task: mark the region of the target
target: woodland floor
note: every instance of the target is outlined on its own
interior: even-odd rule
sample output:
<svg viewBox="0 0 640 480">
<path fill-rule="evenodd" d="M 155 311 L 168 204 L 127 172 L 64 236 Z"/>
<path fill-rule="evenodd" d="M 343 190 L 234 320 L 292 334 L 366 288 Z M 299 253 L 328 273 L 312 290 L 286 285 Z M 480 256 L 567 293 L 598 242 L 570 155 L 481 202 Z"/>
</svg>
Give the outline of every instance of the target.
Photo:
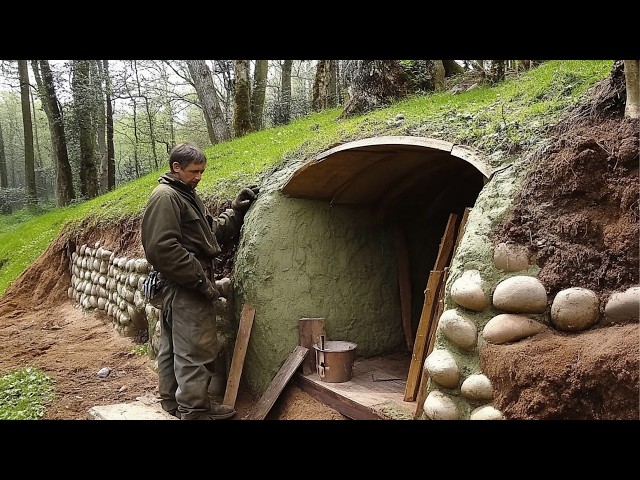
<svg viewBox="0 0 640 480">
<path fill-rule="evenodd" d="M 613 292 L 638 285 L 639 279 L 639 155 L 639 121 L 623 118 L 620 95 L 620 76 L 614 74 L 594 91 L 592 104 L 576 109 L 548 133 L 553 142 L 524 183 L 511 214 L 495 232 L 494 242 L 508 241 L 529 245 L 541 270 L 538 277 L 548 287 L 550 299 L 561 289 L 578 286 L 593 289 L 603 301 Z M 31 365 L 45 371 L 55 382 L 55 399 L 45 410 L 44 420 L 85 420 L 90 407 L 135 401 L 137 397 L 157 394 L 157 377 L 148 356 L 133 354 L 137 339 L 120 337 L 102 312 L 85 312 L 67 297 L 70 275 L 65 253 L 69 239 L 59 238 L 0 298 L 0 375 Z M 509 419 L 640 419 L 640 324 L 609 325 L 602 320 L 587 332 L 567 334 L 551 331 L 512 344 L 488 346 L 480 351 L 483 372 L 492 380 L 495 391 L 494 405 Z M 347 419 L 291 384 L 284 389 L 266 419 Z M 134 221 L 111 230 L 96 228 L 95 237 L 83 241 L 110 240 L 132 254 L 140 254 L 138 227 Z M 239 391 L 236 419 L 241 419 L 258 400 Z M 96 374 L 103 366 L 113 369 L 104 380 Z M 226 251 L 227 267 L 234 251 Z"/>
</svg>

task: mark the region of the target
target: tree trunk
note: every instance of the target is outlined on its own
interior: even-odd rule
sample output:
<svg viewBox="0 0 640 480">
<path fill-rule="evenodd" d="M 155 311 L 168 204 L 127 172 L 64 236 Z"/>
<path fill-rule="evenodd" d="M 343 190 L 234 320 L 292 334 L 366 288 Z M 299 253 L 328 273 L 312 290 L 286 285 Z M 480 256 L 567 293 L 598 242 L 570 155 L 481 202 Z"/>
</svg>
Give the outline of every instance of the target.
<svg viewBox="0 0 640 480">
<path fill-rule="evenodd" d="M 139 153 L 138 155 L 140 142 L 139 133 L 136 97 L 131 92 L 129 83 L 127 82 L 125 86 L 127 92 L 128 98 L 132 99 L 132 111 L 131 115 L 134 140 L 133 145 L 133 173 L 135 179 L 140 177 Z M 130 64 L 132 71 L 136 71 L 136 60 L 131 60 Z"/>
<path fill-rule="evenodd" d="M 280 92 L 279 99 L 276 101 L 275 110 L 273 121 L 274 125 L 285 125 L 290 122 L 291 112 L 291 82 L 292 60 L 284 60 L 281 69 Z"/>
<path fill-rule="evenodd" d="M 465 71 L 464 67 L 462 66 L 454 60 L 442 60 L 442 63 L 445 70 L 445 77 L 449 77 L 455 75 L 464 73 Z"/>
<path fill-rule="evenodd" d="M 495 85 L 500 82 L 504 81 L 505 77 L 505 60 L 491 60 L 487 78 L 490 85 Z"/>
<path fill-rule="evenodd" d="M 225 120 L 223 112 L 220 106 L 218 96 L 213 81 L 210 69 L 204 60 L 186 60 L 188 69 L 202 108 L 203 110 L 209 133 L 209 138 L 212 144 L 214 144 L 231 139 L 231 131 Z"/>
<path fill-rule="evenodd" d="M 247 133 L 252 131 L 251 116 L 251 88 L 249 70 L 249 60 L 235 60 L 235 85 L 233 99 L 234 106 L 233 111 L 233 123 L 234 137 L 238 138 L 243 136 Z"/>
<path fill-rule="evenodd" d="M 95 97 L 94 101 L 95 107 L 94 115 L 97 134 L 97 149 L 99 162 L 98 166 L 99 174 L 99 190 L 100 194 L 107 192 L 107 160 L 105 106 L 104 79 L 105 75 L 102 61 L 96 60 L 91 62 L 92 68 L 92 78 L 94 86 Z"/>
<path fill-rule="evenodd" d="M 292 97 L 291 90 L 291 78 L 293 62 L 292 60 L 284 60 L 281 79 L 282 107 L 282 118 L 283 124 L 288 124 L 291 119 L 291 101 Z"/>
<path fill-rule="evenodd" d="M 408 77 L 404 86 L 407 91 L 404 95 L 414 92 L 420 91 L 425 92 L 440 91 L 444 88 L 445 70 L 442 60 L 414 60 L 405 67 Z"/>
<path fill-rule="evenodd" d="M 4 142 L 1 123 L 0 126 L 0 189 L 4 189 L 8 187 L 8 180 L 6 164 L 6 159 Z M 0 213 L 5 214 L 10 214 L 12 209 L 9 201 L 0 193 Z"/>
<path fill-rule="evenodd" d="M 111 83 L 109 75 L 108 60 L 103 60 L 105 80 L 105 93 L 106 115 L 106 134 L 107 154 L 106 183 L 107 191 L 111 191 L 115 186 L 115 159 L 114 136 L 113 110 L 111 100 Z"/>
<path fill-rule="evenodd" d="M 358 63 L 357 72 L 351 86 L 351 94 L 340 117 L 345 118 L 350 116 L 363 114 L 378 108 L 386 106 L 404 97 L 413 90 L 410 79 L 398 60 L 363 60 Z"/>
<path fill-rule="evenodd" d="M 253 79 L 253 85 L 251 97 L 251 120 L 253 131 L 258 131 L 262 129 L 264 125 L 263 121 L 265 100 L 266 96 L 266 90 L 268 71 L 268 60 L 256 60 Z"/>
<path fill-rule="evenodd" d="M 625 117 L 634 118 L 640 118 L 640 86 L 639 82 L 640 70 L 640 60 L 624 60 L 625 81 L 626 87 L 626 92 Z"/>
<path fill-rule="evenodd" d="M 30 108 L 32 115 L 32 120 L 34 144 L 34 169 L 36 181 L 36 191 L 39 192 L 38 198 L 46 203 L 49 201 L 49 194 L 52 190 L 49 189 L 51 179 L 48 178 L 42 157 L 39 137 L 38 132 L 38 125 L 36 117 L 36 112 L 35 101 L 33 92 L 30 87 L 29 91 L 30 103 Z"/>
<path fill-rule="evenodd" d="M 134 65 L 134 69 L 137 91 L 137 97 L 142 99 L 144 103 L 149 136 L 152 151 L 153 163 L 150 167 L 156 170 L 158 169 L 158 157 L 156 147 L 156 138 L 154 124 L 154 116 L 151 111 L 148 95 L 142 91 L 138 70 L 137 61 Z"/>
<path fill-rule="evenodd" d="M 68 154 L 63 120 L 55 90 L 53 75 L 48 60 L 33 60 L 32 65 L 42 104 L 48 120 L 53 150 L 56 174 L 56 206 L 65 206 L 75 199 L 75 195 L 72 172 Z"/>
<path fill-rule="evenodd" d="M 28 205 L 37 204 L 37 191 L 35 173 L 35 168 L 33 132 L 30 103 L 28 65 L 26 60 L 18 60 L 18 65 L 20 84 L 22 115 L 24 135 L 25 161 L 25 186 Z"/>
<path fill-rule="evenodd" d="M 0 126 L 0 188 L 8 188 L 8 182 L 6 162 L 6 158 L 1 123 Z"/>
<path fill-rule="evenodd" d="M 312 110 L 317 112 L 329 108 L 337 106 L 337 72 L 335 60 L 318 60 L 316 70 L 312 94 Z"/>
<path fill-rule="evenodd" d="M 92 121 L 92 104 L 93 96 L 91 92 L 90 61 L 86 60 L 73 60 L 74 69 L 72 80 L 72 86 L 74 102 L 75 124 L 78 134 L 80 153 L 80 185 L 82 197 L 93 198 L 98 195 L 98 178 L 96 164 L 96 152 L 94 132 L 94 125 Z"/>
</svg>

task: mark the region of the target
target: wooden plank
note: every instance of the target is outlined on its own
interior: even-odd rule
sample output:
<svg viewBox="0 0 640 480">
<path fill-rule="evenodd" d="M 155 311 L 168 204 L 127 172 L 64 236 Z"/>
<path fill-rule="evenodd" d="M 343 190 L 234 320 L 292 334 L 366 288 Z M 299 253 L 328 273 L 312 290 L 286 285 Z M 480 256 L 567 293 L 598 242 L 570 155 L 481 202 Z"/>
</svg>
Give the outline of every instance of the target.
<svg viewBox="0 0 640 480">
<path fill-rule="evenodd" d="M 457 215 L 452 213 L 449 216 L 445 231 L 441 240 L 437 257 L 433 270 L 441 271 L 449 264 L 450 258 L 453 248 L 455 237 L 455 230 Z"/>
<path fill-rule="evenodd" d="M 444 296 L 446 281 L 448 275 L 449 267 L 445 267 L 441 278 L 438 283 L 437 289 L 438 293 L 438 298 L 435 313 L 429 329 L 428 338 L 428 345 L 425 357 L 425 360 L 433 350 L 435 342 L 438 323 L 444 309 Z M 427 369 L 423 366 L 416 399 L 416 411 L 413 419 L 419 419 L 423 412 L 424 401 L 426 400 L 429 374 Z"/>
<path fill-rule="evenodd" d="M 411 313 L 411 296 L 410 263 L 408 249 L 405 236 L 401 225 L 395 224 L 395 243 L 399 282 L 401 310 L 402 325 L 404 333 L 407 349 L 411 352 L 414 344 Z"/>
<path fill-rule="evenodd" d="M 471 208 L 467 207 L 465 210 L 459 226 L 453 254 L 454 257 L 456 253 L 459 245 L 459 244 L 464 233 L 464 229 L 466 225 Z"/>
<path fill-rule="evenodd" d="M 234 406 L 236 401 L 239 386 L 249 338 L 255 314 L 255 309 L 252 304 L 246 302 L 243 306 L 241 314 L 238 333 L 236 339 L 229 375 L 227 381 L 223 403 L 227 405 Z"/>
<path fill-rule="evenodd" d="M 439 282 L 438 289 L 438 297 L 436 309 L 434 316 L 434 321 L 431 323 L 429 335 L 429 341 L 427 350 L 426 355 L 427 356 L 432 352 L 434 347 L 436 336 L 436 332 L 440 317 L 444 310 L 444 302 L 446 281 L 448 276 L 449 271 L 449 267 L 445 267 L 443 272 L 442 277 Z"/>
<path fill-rule="evenodd" d="M 433 315 L 434 306 L 437 293 L 437 289 L 442 273 L 441 271 L 431 271 L 425 292 L 425 300 L 416 335 L 405 391 L 404 401 L 415 401 L 420 375 L 426 352 L 429 328 Z"/>
<path fill-rule="evenodd" d="M 319 339 L 321 335 L 326 335 L 325 328 L 325 318 L 299 318 L 299 345 L 308 348 L 310 351 L 302 365 L 303 373 L 306 375 L 317 372 L 315 357 L 315 351 L 313 347 L 314 344 L 319 344 Z"/>
<path fill-rule="evenodd" d="M 443 270 L 442 278 L 438 283 L 437 289 L 439 294 L 437 294 L 438 300 L 434 318 L 436 319 L 433 328 L 429 327 L 427 352 L 425 358 L 432 352 L 435 345 L 437 328 L 444 308 L 445 289 L 447 282 L 447 278 L 449 275 L 449 268 L 447 265 Z M 420 383 L 418 387 L 418 394 L 416 400 L 416 412 L 413 418 L 418 419 L 422 416 L 424 410 L 424 402 L 427 396 L 427 383 L 429 379 L 429 372 L 424 367 L 420 376 Z M 451 257 L 451 261 L 455 256 L 464 233 L 464 229 L 471 210 L 468 206 L 464 211 L 456 237 L 455 243 Z M 449 222 L 446 229 L 449 230 L 449 223 L 451 223 L 451 216 L 449 216 Z M 439 252 L 436 264 L 440 258 Z"/>
<path fill-rule="evenodd" d="M 326 405 L 336 410 L 342 414 L 354 420 L 378 420 L 382 418 L 369 408 L 334 391 L 323 387 L 301 374 L 295 375 L 295 382 L 298 387 Z"/>
<path fill-rule="evenodd" d="M 308 348 L 298 345 L 286 360 L 260 399 L 244 419 L 249 420 L 263 420 L 266 416 L 290 379 L 303 361 L 309 350 Z"/>
<path fill-rule="evenodd" d="M 421 375 L 420 384 L 416 400 L 416 410 L 414 415 L 414 419 L 418 420 L 422 416 L 424 409 L 424 403 L 427 396 L 427 392 L 428 370 L 423 367 Z"/>
</svg>

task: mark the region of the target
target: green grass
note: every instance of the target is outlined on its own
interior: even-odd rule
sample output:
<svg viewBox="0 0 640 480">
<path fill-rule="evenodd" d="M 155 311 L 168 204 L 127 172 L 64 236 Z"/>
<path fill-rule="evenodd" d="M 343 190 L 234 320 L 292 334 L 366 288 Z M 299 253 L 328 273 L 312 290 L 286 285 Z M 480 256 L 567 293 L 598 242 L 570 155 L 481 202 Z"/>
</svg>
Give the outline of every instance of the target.
<svg viewBox="0 0 640 480">
<path fill-rule="evenodd" d="M 135 345 L 132 350 L 132 354 L 139 356 L 145 356 L 149 354 L 149 350 L 150 346 L 148 342 L 144 343 Z"/>
<path fill-rule="evenodd" d="M 437 138 L 475 148 L 486 156 L 499 151 L 513 151 L 515 147 L 525 148 L 542 137 L 546 127 L 554 123 L 563 109 L 577 101 L 587 89 L 610 73 L 613 62 L 609 60 L 566 60 L 548 62 L 494 87 L 482 86 L 460 94 L 441 92 L 416 95 L 394 104 L 351 119 L 338 120 L 342 107 L 315 113 L 284 126 L 267 129 L 205 148 L 208 161 L 207 170 L 199 187 L 201 195 L 220 202 L 233 198 L 239 188 L 249 183 L 257 183 L 261 173 L 271 170 L 291 158 L 307 159 L 336 144 L 378 135 L 410 135 Z M 168 168 L 163 167 L 157 171 L 123 185 L 108 193 L 80 204 L 44 212 L 23 210 L 7 216 L 0 215 L 0 295 L 36 259 L 41 255 L 53 239 L 65 228 L 101 222 L 114 222 L 140 214 L 151 191 L 157 183 L 158 176 Z M 406 117 L 402 126 L 393 126 L 392 122 L 400 112 Z"/>
<path fill-rule="evenodd" d="M 0 377 L 0 420 L 38 420 L 43 416 L 46 406 L 53 400 L 53 380 L 41 370 L 31 367 L 27 367 Z"/>
</svg>

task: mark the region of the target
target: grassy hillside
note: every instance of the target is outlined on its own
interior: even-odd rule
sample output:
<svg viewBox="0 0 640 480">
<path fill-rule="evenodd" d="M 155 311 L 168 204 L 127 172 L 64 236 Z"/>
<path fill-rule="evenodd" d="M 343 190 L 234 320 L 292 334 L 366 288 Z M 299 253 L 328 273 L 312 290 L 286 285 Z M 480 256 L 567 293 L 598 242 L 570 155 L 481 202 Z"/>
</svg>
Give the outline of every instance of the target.
<svg viewBox="0 0 640 480">
<path fill-rule="evenodd" d="M 536 143 L 567 106 L 576 102 L 596 82 L 609 75 L 613 60 L 582 61 L 550 61 L 532 70 L 509 79 L 495 87 L 481 86 L 459 94 L 445 92 L 417 95 L 389 107 L 347 120 L 337 120 L 342 108 L 333 109 L 310 115 L 285 126 L 277 127 L 250 134 L 238 139 L 205 148 L 208 161 L 207 170 L 199 187 L 200 195 L 221 203 L 233 197 L 240 187 L 250 183 L 259 183 L 260 177 L 293 157 L 308 158 L 338 143 L 380 135 L 407 135 L 431 137 L 469 146 L 489 157 L 496 152 L 516 152 Z M 0 295 L 4 294 L 8 286 L 41 255 L 53 239 L 66 228 L 76 228 L 88 222 L 117 222 L 140 214 L 159 174 L 167 169 L 163 168 L 137 180 L 125 184 L 106 194 L 78 205 L 47 211 L 26 209 L 7 216 L 0 216 Z M 401 125 L 394 125 L 397 114 L 403 114 L 405 119 Z M 451 84 L 468 80 L 461 76 L 451 80 Z"/>
</svg>

